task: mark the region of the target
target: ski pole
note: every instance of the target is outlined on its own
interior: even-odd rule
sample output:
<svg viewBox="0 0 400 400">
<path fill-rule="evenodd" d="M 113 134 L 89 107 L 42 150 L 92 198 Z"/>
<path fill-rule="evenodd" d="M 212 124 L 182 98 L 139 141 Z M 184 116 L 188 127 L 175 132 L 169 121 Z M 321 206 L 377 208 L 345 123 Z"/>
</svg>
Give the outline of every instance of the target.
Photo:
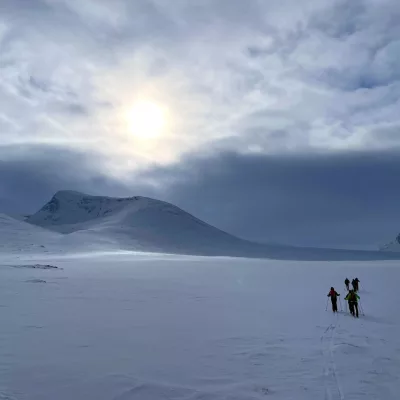
<svg viewBox="0 0 400 400">
<path fill-rule="evenodd" d="M 343 310 L 341 300 L 339 296 L 340 308 L 342 309 L 340 310 L 342 313 Z"/>
<path fill-rule="evenodd" d="M 361 304 L 361 302 L 359 302 L 360 308 L 360 310 L 363 316 L 365 316 L 365 314 L 363 308 Z"/>
<path fill-rule="evenodd" d="M 327 311 L 328 307 L 329 297 L 327 300 L 326 307 L 325 311 Z"/>
</svg>

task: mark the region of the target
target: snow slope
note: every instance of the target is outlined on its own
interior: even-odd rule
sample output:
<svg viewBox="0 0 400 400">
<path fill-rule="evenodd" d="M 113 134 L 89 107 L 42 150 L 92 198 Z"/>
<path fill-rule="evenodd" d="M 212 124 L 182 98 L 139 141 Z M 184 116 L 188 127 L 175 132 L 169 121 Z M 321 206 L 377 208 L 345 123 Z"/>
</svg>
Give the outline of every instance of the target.
<svg viewBox="0 0 400 400">
<path fill-rule="evenodd" d="M 144 197 L 114 198 L 99 196 L 91 196 L 71 191 L 60 191 L 41 210 L 27 219 L 29 223 L 67 234 L 73 234 L 83 231 L 89 233 L 94 237 L 106 238 L 120 248 L 127 249 L 178 253 L 182 251 L 198 253 L 207 252 L 211 254 L 216 251 L 231 249 L 245 241 L 243 241 L 205 223 L 171 204 Z"/>
<path fill-rule="evenodd" d="M 4 214 L 0 214 L 0 252 L 15 253 L 19 254 L 21 252 L 42 253 L 47 251 L 46 245 L 57 240 L 61 235 L 41 228 L 16 219 Z"/>
<path fill-rule="evenodd" d="M 400 234 L 399 234 L 394 241 L 391 242 L 387 244 L 380 249 L 383 251 L 396 252 L 400 252 Z"/>
<path fill-rule="evenodd" d="M 285 246 L 257 244 L 235 237 L 204 222 L 175 206 L 168 203 L 144 197 L 114 198 L 88 195 L 71 191 L 60 191 L 41 210 L 27 219 L 29 223 L 65 234 L 79 242 L 80 236 L 85 235 L 86 242 L 90 244 L 90 237 L 96 243 L 103 243 L 108 248 L 139 251 L 178 254 L 201 255 L 218 255 L 260 258 L 318 260 L 342 260 L 399 259 L 400 255 L 378 252 L 372 252 L 300 248 Z"/>
<path fill-rule="evenodd" d="M 0 265 L 0 399 L 15 400 L 244 400 L 305 400 L 316 399 L 339 400 L 398 400 L 400 391 L 400 315 L 398 311 L 398 284 L 400 276 L 399 262 L 374 262 L 320 263 L 191 257 L 125 256 L 83 258 L 53 258 L 50 263 L 64 269 L 43 269 L 15 268 L 21 261 Z M 361 303 L 366 315 L 357 320 L 344 313 L 335 314 L 325 310 L 328 290 L 333 285 L 343 295 L 342 282 L 346 276 L 360 278 Z"/>
<path fill-rule="evenodd" d="M 20 256 L 29 255 L 31 256 L 43 254 L 61 254 L 92 251 L 101 251 L 115 249 L 115 244 L 100 237 L 96 238 L 86 232 L 81 232 L 77 235 L 65 235 L 36 226 L 4 214 L 0 214 L 0 254 L 16 255 Z"/>
</svg>

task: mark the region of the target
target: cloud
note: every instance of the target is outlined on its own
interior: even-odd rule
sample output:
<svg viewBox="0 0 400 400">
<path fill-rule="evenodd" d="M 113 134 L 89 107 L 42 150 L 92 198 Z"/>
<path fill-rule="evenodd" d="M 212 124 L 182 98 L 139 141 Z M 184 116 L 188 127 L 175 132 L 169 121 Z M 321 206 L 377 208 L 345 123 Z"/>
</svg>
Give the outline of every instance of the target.
<svg viewBox="0 0 400 400">
<path fill-rule="evenodd" d="M 339 151 L 390 148 L 395 139 L 377 138 L 374 132 L 399 124 L 398 107 L 400 92 L 398 60 L 400 29 L 397 23 L 400 7 L 397 0 L 357 0 L 350 2 L 338 0 L 328 3 L 318 0 L 300 2 L 292 0 L 261 2 L 255 0 L 245 3 L 238 1 L 171 2 L 164 0 L 115 1 L 91 0 L 85 1 L 3 0 L 0 21 L 1 77 L 0 84 L 0 106 L 9 121 L 7 130 L 0 138 L 0 144 L 25 143 L 50 143 L 98 153 L 107 158 L 122 175 L 155 162 L 166 164 L 175 162 L 185 154 L 200 149 L 216 148 L 251 153 L 255 149 L 265 154 L 278 154 L 290 152 Z M 156 140 L 142 141 L 133 136 L 123 116 L 136 100 L 149 99 L 168 108 L 170 120 L 164 133 Z"/>
<path fill-rule="evenodd" d="M 398 177 L 400 173 L 400 151 L 353 152 L 349 154 L 265 155 L 259 153 L 243 154 L 230 152 L 209 154 L 195 153 L 168 167 L 154 166 L 121 179 L 108 173 L 107 160 L 95 154 L 82 153 L 57 147 L 36 145 L 28 147 L 17 146 L 4 148 L 0 152 L 0 206 L 2 212 L 17 213 L 28 213 L 36 211 L 58 190 L 76 190 L 95 195 L 124 196 L 142 195 L 165 200 L 177 205 L 209 223 L 234 234 L 252 240 L 309 246 L 374 248 L 392 239 L 399 229 L 397 216 L 399 208 L 400 189 L 398 185 Z"/>
<path fill-rule="evenodd" d="M 36 211 L 50 199 L 56 191 L 66 189 L 78 190 L 92 194 L 122 196 L 130 194 L 130 189 L 117 179 L 109 177 L 96 166 L 105 162 L 102 158 L 94 155 L 90 155 L 52 146 L 12 146 L 0 148 L 0 212 L 17 213 L 30 213 Z"/>
<path fill-rule="evenodd" d="M 363 247 L 375 248 L 396 234 L 399 228 L 398 220 L 400 191 L 398 180 L 400 172 L 400 151 L 384 151 L 380 152 L 359 152 L 348 154 L 337 154 L 285 156 L 245 155 L 229 153 L 213 157 L 192 157 L 184 162 L 168 169 L 150 170 L 141 178 L 161 182 L 160 195 L 209 222 L 237 235 L 255 240 L 312 246 Z"/>
</svg>

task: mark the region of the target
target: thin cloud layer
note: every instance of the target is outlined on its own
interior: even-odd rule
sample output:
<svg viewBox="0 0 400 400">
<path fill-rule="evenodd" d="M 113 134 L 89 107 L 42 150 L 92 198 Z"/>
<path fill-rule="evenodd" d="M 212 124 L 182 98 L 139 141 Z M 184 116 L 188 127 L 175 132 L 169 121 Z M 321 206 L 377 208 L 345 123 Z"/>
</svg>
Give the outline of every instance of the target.
<svg viewBox="0 0 400 400">
<path fill-rule="evenodd" d="M 194 2 L 155 0 L 77 1 L 3 0 L 1 4 L 0 31 L 1 71 L 0 94 L 2 136 L 0 144 L 39 143 L 71 146 L 107 156 L 120 174 L 157 162 L 169 164 L 190 150 L 209 147 L 243 152 L 274 153 L 367 149 L 383 149 L 399 145 L 400 138 L 394 134 L 400 126 L 399 105 L 400 4 L 395 0 L 365 0 L 324 2 L 315 0 L 302 2 L 291 0 L 266 2 L 254 0 L 247 2 L 225 0 Z M 144 140 L 132 134 L 123 116 L 137 99 L 148 99 L 168 109 L 168 125 L 162 135 L 155 139 Z"/>
</svg>

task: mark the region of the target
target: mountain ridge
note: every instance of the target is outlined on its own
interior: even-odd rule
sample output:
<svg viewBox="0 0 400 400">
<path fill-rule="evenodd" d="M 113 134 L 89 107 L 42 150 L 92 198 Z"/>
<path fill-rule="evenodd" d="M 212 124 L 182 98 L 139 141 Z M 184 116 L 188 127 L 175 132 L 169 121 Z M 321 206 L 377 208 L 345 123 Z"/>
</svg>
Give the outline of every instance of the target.
<svg viewBox="0 0 400 400">
<path fill-rule="evenodd" d="M 388 252 L 311 248 L 255 243 L 237 237 L 206 223 L 193 215 L 170 203 L 163 201 L 141 196 L 124 197 L 94 196 L 75 191 L 63 190 L 57 192 L 38 212 L 27 218 L 26 222 L 74 238 L 73 243 L 82 236 L 90 243 L 91 238 L 96 242 L 121 250 L 176 254 L 282 259 L 287 260 L 370 260 L 399 259 L 400 255 L 392 254 Z"/>
<path fill-rule="evenodd" d="M 183 215 L 200 225 L 217 230 L 225 235 L 234 236 L 205 222 L 180 208 L 168 202 L 143 196 L 117 197 L 90 195 L 81 192 L 69 190 L 62 190 L 55 193 L 49 202 L 44 205 L 39 211 L 27 217 L 25 221 L 35 225 L 45 226 L 48 228 L 52 225 L 58 225 L 64 220 L 55 214 L 62 206 L 66 206 L 67 203 L 75 205 L 87 212 L 93 218 L 87 218 L 82 222 L 82 214 L 80 214 L 80 221 L 74 221 L 80 223 L 108 217 L 112 214 L 125 211 L 127 207 L 132 207 L 131 211 L 140 211 L 141 209 L 159 207 L 165 212 L 177 215 Z M 67 215 L 67 222 L 63 225 L 74 225 L 73 215 Z"/>
</svg>

